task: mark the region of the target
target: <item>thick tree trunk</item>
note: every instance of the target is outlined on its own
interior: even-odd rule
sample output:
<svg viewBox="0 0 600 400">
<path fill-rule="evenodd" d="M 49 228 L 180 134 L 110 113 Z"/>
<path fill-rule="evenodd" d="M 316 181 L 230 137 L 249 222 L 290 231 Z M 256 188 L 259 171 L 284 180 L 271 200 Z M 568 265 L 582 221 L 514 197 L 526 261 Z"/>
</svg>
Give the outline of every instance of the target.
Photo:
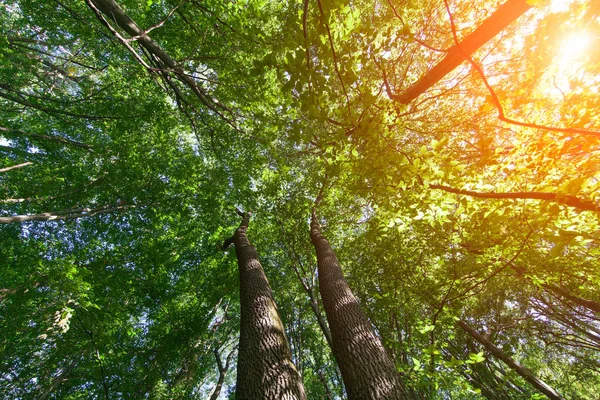
<svg viewBox="0 0 600 400">
<path fill-rule="evenodd" d="M 551 387 L 540 379 L 535 376 L 532 372 L 519 364 L 501 350 L 490 341 L 478 333 L 462 320 L 456 323 L 470 336 L 480 343 L 492 354 L 496 357 L 501 360 L 532 385 L 538 390 L 552 400 L 565 400 L 562 396 Z"/>
<path fill-rule="evenodd" d="M 238 261 L 240 282 L 240 300 L 241 312 L 239 352 L 237 366 L 237 376 L 236 399 L 241 400 L 257 400 L 306 399 L 301 378 L 291 360 L 291 353 L 269 284 L 258 258 L 257 252 L 246 236 L 246 232 L 251 214 L 245 214 L 242 223 L 233 236 Z"/>
<path fill-rule="evenodd" d="M 525 0 L 509 0 L 503 4 L 475 30 L 460 42 L 460 47 L 455 45 L 449 48 L 445 57 L 420 79 L 400 95 L 393 96 L 393 100 L 397 101 L 403 104 L 409 103 L 436 83 L 458 66 L 466 59 L 463 53 L 472 54 L 523 14 L 532 7 Z"/>
<path fill-rule="evenodd" d="M 386 353 L 380 340 L 376 335 L 370 323 L 353 294 L 344 277 L 338 261 L 329 243 L 321 233 L 316 217 L 313 212 L 311 224 L 311 239 L 314 245 L 317 257 L 320 291 L 332 338 L 332 349 L 341 373 L 350 400 L 359 399 L 371 399 L 375 400 L 392 399 L 409 399 L 408 394 L 393 363 Z"/>
</svg>

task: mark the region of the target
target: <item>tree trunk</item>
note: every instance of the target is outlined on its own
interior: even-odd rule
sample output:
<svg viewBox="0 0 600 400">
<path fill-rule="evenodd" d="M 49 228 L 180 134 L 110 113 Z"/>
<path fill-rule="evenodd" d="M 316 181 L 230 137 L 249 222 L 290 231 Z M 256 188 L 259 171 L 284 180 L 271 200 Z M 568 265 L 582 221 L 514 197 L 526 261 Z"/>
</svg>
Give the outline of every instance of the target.
<svg viewBox="0 0 600 400">
<path fill-rule="evenodd" d="M 393 100 L 397 101 L 403 104 L 408 104 L 440 80 L 458 66 L 466 59 L 463 52 L 470 55 L 515 21 L 531 7 L 526 0 L 509 0 L 503 4 L 475 30 L 460 42 L 460 47 L 455 45 L 449 48 L 445 57 L 420 79 L 400 95 L 393 96 Z"/>
<path fill-rule="evenodd" d="M 329 243 L 321 233 L 315 214 L 313 213 L 311 224 L 311 239 L 316 251 L 318 266 L 319 283 L 320 291 L 332 338 L 332 349 L 343 378 L 349 400 L 360 399 L 409 399 L 408 394 L 393 363 L 386 353 L 380 340 L 376 335 L 370 323 L 353 294 L 344 277 L 338 261 Z"/>
<path fill-rule="evenodd" d="M 257 252 L 246 236 L 246 232 L 251 214 L 243 214 L 243 220 L 233 237 L 239 266 L 241 318 L 240 323 L 240 338 L 238 354 L 236 396 L 237 400 L 257 400 L 306 399 L 301 378 L 291 360 L 291 353 L 269 284 L 258 258 Z"/>
<path fill-rule="evenodd" d="M 456 323 L 470 336 L 480 343 L 493 355 L 505 363 L 538 390 L 552 400 L 565 400 L 562 396 L 551 387 L 540 379 L 535 376 L 532 372 L 519 364 L 501 350 L 490 341 L 478 333 L 462 320 Z"/>
</svg>

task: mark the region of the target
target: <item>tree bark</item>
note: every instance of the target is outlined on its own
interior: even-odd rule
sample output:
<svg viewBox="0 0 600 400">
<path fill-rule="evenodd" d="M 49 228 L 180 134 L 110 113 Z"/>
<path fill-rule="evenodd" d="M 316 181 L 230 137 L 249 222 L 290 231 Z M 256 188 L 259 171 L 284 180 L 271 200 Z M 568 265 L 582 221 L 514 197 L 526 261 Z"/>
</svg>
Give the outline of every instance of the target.
<svg viewBox="0 0 600 400">
<path fill-rule="evenodd" d="M 445 57 L 415 83 L 401 94 L 392 97 L 392 99 L 403 104 L 408 104 L 436 83 L 466 60 L 465 53 L 470 55 L 507 27 L 532 7 L 524 0 L 509 0 L 502 5 L 488 18 L 477 28 L 460 42 L 459 46 L 455 45 L 449 48 Z"/>
<path fill-rule="evenodd" d="M 410 399 L 407 391 L 402 382 L 394 364 L 387 354 L 380 340 L 375 333 L 370 323 L 353 294 L 343 275 L 340 265 L 328 241 L 322 234 L 314 212 L 311 221 L 311 239 L 316 251 L 318 267 L 319 285 L 321 295 L 332 337 L 332 347 L 334 355 L 341 372 L 349 400 L 360 399 L 371 399 L 375 400 L 392 399 Z"/>
<path fill-rule="evenodd" d="M 505 363 L 538 390 L 552 400 L 565 400 L 562 396 L 551 387 L 540 379 L 535 376 L 532 372 L 519 364 L 501 350 L 490 341 L 478 333 L 462 320 L 457 322 L 457 323 L 467 334 L 480 343 L 493 355 Z"/>
<path fill-rule="evenodd" d="M 291 353 L 281 320 L 267 279 L 258 258 L 255 248 L 249 241 L 246 234 L 251 214 L 245 213 L 240 226 L 234 234 L 234 242 L 239 266 L 241 318 L 240 323 L 240 338 L 238 354 L 236 396 L 237 400 L 255 400 L 306 399 L 301 378 L 291 360 Z"/>
</svg>

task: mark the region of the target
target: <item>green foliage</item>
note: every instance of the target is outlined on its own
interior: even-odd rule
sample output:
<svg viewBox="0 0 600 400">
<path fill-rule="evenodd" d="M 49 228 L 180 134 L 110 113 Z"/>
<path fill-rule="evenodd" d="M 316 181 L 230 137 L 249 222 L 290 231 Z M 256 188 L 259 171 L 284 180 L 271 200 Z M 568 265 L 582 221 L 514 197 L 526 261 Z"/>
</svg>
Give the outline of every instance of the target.
<svg viewBox="0 0 600 400">
<path fill-rule="evenodd" d="M 0 217 L 75 212 L 79 218 L 0 224 L 0 395 L 4 398 L 208 398 L 218 377 L 214 348 L 224 357 L 236 348 L 239 322 L 238 277 L 233 251 L 220 248 L 239 223 L 234 206 L 255 212 L 248 234 L 258 250 L 285 325 L 294 360 L 302 374 L 308 398 L 344 398 L 341 377 L 310 303 L 311 292 L 319 308 L 318 285 L 307 222 L 320 187 L 326 185 L 317 211 L 351 286 L 411 390 L 423 398 L 500 399 L 542 398 L 531 385 L 455 324 L 462 319 L 504 352 L 571 400 L 600 398 L 598 317 L 588 304 L 600 302 L 598 191 L 600 184 L 598 134 L 531 128 L 499 121 L 496 103 L 476 72 L 464 63 L 407 106 L 393 100 L 432 68 L 454 42 L 445 8 L 435 1 L 335 1 L 305 2 L 247 1 L 117 1 L 125 11 L 196 82 L 219 112 L 207 107 L 178 71 L 166 69 L 110 18 L 105 19 L 123 39 L 118 39 L 83 1 L 8 0 L 0 8 L 0 169 L 32 163 L 0 174 Z M 573 33 L 598 31 L 598 10 L 590 2 L 572 1 L 559 10 L 542 3 L 473 54 L 499 98 L 506 117 L 543 126 L 598 131 L 598 51 L 593 46 L 582 54 L 565 53 L 563 42 Z M 502 2 L 450 3 L 460 39 L 470 32 Z M 233 359 L 221 398 L 232 397 L 236 365 Z M 541 200 L 531 193 L 556 194 L 552 200 Z M 88 216 L 96 208 L 111 211 Z"/>
</svg>

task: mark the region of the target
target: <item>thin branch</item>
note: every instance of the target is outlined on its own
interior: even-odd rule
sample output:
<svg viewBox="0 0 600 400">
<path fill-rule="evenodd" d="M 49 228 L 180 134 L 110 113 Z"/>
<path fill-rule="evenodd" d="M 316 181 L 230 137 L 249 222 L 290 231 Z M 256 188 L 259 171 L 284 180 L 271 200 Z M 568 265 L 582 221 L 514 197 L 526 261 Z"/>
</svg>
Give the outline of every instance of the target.
<svg viewBox="0 0 600 400">
<path fill-rule="evenodd" d="M 11 166 L 10 167 L 0 168 L 0 173 L 8 172 L 8 171 L 20 168 L 34 164 L 31 162 L 26 162 L 24 163 L 23 163 Z"/>
<path fill-rule="evenodd" d="M 33 103 L 20 97 L 16 97 L 0 91 L 0 97 L 4 98 L 11 101 L 15 102 L 24 106 L 33 108 L 52 116 L 60 115 L 64 115 L 72 117 L 85 119 L 92 120 L 115 120 L 129 118 L 139 118 L 139 116 L 132 117 L 112 116 L 97 116 L 73 113 L 68 111 L 45 107 L 41 105 Z M 11 89 L 6 85 L 0 83 L 0 88 L 5 89 Z"/>
<path fill-rule="evenodd" d="M 93 153 L 93 147 L 89 145 L 82 143 L 69 139 L 58 136 L 51 135 L 39 134 L 30 133 L 15 129 L 0 126 L 0 132 L 4 132 L 8 134 L 12 134 L 11 133 L 19 135 L 36 139 L 47 140 L 69 145 L 87 150 Z"/>
<path fill-rule="evenodd" d="M 37 221 L 52 221 L 67 220 L 94 216 L 100 214 L 108 213 L 116 211 L 124 211 L 129 209 L 139 207 L 134 205 L 122 205 L 118 206 L 104 206 L 92 209 L 88 208 L 79 208 L 45 213 L 35 214 L 18 215 L 7 217 L 0 217 L 0 224 L 7 224 L 20 222 Z"/>
<path fill-rule="evenodd" d="M 321 0 L 317 0 L 317 2 L 319 7 L 320 13 L 324 20 L 323 22 L 326 28 L 328 36 L 330 46 L 332 53 L 333 62 L 335 71 L 342 87 L 345 96 L 347 101 L 347 105 L 349 113 L 349 116 L 352 116 L 352 111 L 350 103 L 350 99 L 340 72 L 338 66 L 338 59 L 332 37 L 329 25 L 327 21 L 325 21 L 323 8 L 322 5 Z"/>
<path fill-rule="evenodd" d="M 444 185 L 430 184 L 429 187 L 433 189 L 437 189 L 452 193 L 466 195 L 478 198 L 501 199 L 532 199 L 550 201 L 565 205 L 585 211 L 589 211 L 600 212 L 600 206 L 591 201 L 581 199 L 577 197 L 555 193 L 539 192 L 491 192 L 487 193 L 461 189 L 452 188 Z"/>
<path fill-rule="evenodd" d="M 188 1 L 190 0 L 183 0 L 182 2 L 172 9 L 170 11 L 167 15 L 166 17 L 156 24 L 145 30 L 144 31 L 145 35 L 149 33 L 153 30 L 162 27 L 167 20 L 183 5 Z M 138 37 L 132 37 L 129 41 L 137 40 Z"/>
<path fill-rule="evenodd" d="M 447 53 L 449 51 L 448 50 L 436 48 L 427 44 L 419 39 L 414 35 L 412 35 L 412 39 L 417 43 L 422 46 L 425 47 L 430 50 L 437 52 Z M 396 9 L 396 8 L 391 1 L 392 0 L 387 0 L 388 3 L 393 12 L 393 13 L 397 19 L 399 19 L 402 24 L 403 28 L 407 27 L 403 19 L 399 14 Z"/>
<path fill-rule="evenodd" d="M 532 231 L 531 228 L 529 232 L 523 241 L 519 249 L 516 254 L 501 267 L 482 280 L 474 284 L 457 295 L 446 301 L 450 302 L 462 297 L 474 289 L 484 284 L 504 270 L 508 267 L 518 258 L 525 246 L 530 237 L 533 233 L 533 229 Z"/>
<path fill-rule="evenodd" d="M 104 390 L 105 399 L 108 400 L 110 399 L 109 392 L 108 384 L 106 380 L 106 375 L 102 361 L 102 359 L 92 331 L 87 328 L 86 327 L 80 317 L 76 313 L 75 315 L 78 321 L 81 325 L 84 331 L 90 338 L 92 344 L 94 348 L 96 360 L 99 366 L 101 374 L 102 381 L 102 385 Z"/>
<path fill-rule="evenodd" d="M 53 196 L 32 197 L 22 198 L 16 198 L 0 199 L 0 203 L 19 203 L 27 201 L 48 201 L 71 196 L 71 195 L 82 191 L 101 182 L 105 178 L 108 173 L 106 170 L 100 177 L 91 180 L 84 185 L 78 188 L 68 192 L 59 195 Z"/>
<path fill-rule="evenodd" d="M 302 19 L 304 43 L 306 56 L 307 69 L 310 73 L 311 68 L 310 53 L 309 49 L 308 32 L 308 28 L 307 23 L 309 8 L 309 0 L 304 0 L 303 7 L 303 15 Z M 308 79 L 309 86 L 309 90 L 312 90 L 310 75 L 309 73 L 309 81 Z"/>
</svg>

